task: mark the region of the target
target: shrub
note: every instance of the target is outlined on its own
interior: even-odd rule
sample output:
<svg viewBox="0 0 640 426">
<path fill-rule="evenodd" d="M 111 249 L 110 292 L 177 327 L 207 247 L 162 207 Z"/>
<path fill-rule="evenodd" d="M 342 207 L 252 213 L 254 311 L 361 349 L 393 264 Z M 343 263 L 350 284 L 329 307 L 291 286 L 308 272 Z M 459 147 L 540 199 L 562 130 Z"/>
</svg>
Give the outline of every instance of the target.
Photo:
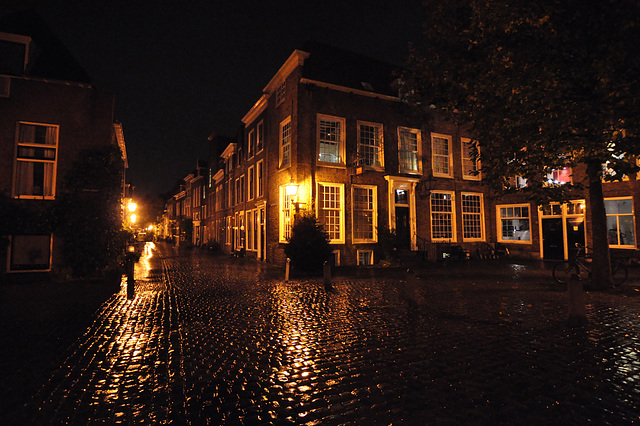
<svg viewBox="0 0 640 426">
<path fill-rule="evenodd" d="M 304 216 L 297 219 L 293 228 L 290 240 L 284 250 L 287 257 L 291 259 L 293 266 L 303 271 L 312 272 L 320 272 L 325 261 L 329 260 L 332 253 L 329 243 L 328 235 L 321 225 L 319 224 L 314 216 Z"/>
</svg>

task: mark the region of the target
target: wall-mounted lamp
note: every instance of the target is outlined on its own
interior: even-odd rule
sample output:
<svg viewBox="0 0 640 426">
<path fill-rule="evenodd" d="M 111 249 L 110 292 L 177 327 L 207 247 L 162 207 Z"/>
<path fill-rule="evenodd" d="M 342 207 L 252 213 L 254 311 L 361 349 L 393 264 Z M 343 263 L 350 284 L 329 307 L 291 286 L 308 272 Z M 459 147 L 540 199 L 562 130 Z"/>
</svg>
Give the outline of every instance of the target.
<svg viewBox="0 0 640 426">
<path fill-rule="evenodd" d="M 299 188 L 299 184 L 295 183 L 292 178 L 291 180 L 285 187 L 286 195 L 292 198 L 296 197 Z"/>
</svg>

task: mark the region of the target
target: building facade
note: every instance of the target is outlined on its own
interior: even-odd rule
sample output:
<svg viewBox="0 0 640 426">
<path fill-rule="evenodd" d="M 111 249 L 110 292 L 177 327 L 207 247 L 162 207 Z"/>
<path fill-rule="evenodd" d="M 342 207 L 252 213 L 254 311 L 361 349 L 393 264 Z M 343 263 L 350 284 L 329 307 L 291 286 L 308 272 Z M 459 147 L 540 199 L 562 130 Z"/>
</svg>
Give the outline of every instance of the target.
<svg viewBox="0 0 640 426">
<path fill-rule="evenodd" d="M 1 271 L 10 273 L 29 272 L 48 272 L 61 265 L 61 242 L 47 222 L 57 196 L 61 193 L 63 178 L 80 152 L 92 148 L 115 144 L 120 147 L 123 160 L 126 164 L 126 152 L 121 124 L 114 124 L 114 96 L 96 89 L 84 71 L 60 44 L 42 20 L 29 12 L 3 17 L 0 22 L 0 194 L 7 200 L 13 200 L 28 219 L 25 223 L 18 218 L 4 230 L 0 252 Z"/>
<path fill-rule="evenodd" d="M 390 239 L 397 251 L 418 253 L 430 260 L 439 260 L 456 252 L 481 257 L 491 255 L 499 244 L 518 256 L 552 259 L 568 258 L 575 243 L 590 244 L 589 228 L 590 218 L 585 196 L 579 195 L 568 204 L 536 205 L 518 193 L 505 196 L 493 193 L 482 181 L 481 164 L 476 159 L 470 134 L 461 125 L 436 117 L 429 108 L 420 111 L 403 101 L 392 65 L 318 43 L 310 43 L 294 51 L 265 87 L 262 95 L 242 119 L 243 126 L 237 140 L 220 149 L 220 155 L 212 159 L 207 180 L 203 241 L 215 240 L 224 251 L 279 264 L 285 261 L 284 249 L 297 214 L 314 214 L 328 233 L 337 264 L 370 265 L 389 255 L 384 249 Z M 637 229 L 634 206 L 638 203 L 638 181 L 635 175 L 621 182 L 604 183 L 604 188 L 611 248 L 624 254 L 635 253 Z M 549 185 L 584 180 L 583 170 L 559 170 L 548 175 Z M 526 185 L 523 180 L 515 177 L 514 185 Z"/>
</svg>

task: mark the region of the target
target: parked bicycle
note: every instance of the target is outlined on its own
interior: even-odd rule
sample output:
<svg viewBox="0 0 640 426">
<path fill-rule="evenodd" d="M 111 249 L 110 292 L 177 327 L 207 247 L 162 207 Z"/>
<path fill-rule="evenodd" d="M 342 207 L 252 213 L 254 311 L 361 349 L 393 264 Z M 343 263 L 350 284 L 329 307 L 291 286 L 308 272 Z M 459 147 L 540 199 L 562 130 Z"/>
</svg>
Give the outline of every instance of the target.
<svg viewBox="0 0 640 426">
<path fill-rule="evenodd" d="M 576 244 L 577 251 L 575 255 L 572 259 L 556 264 L 553 269 L 553 277 L 556 282 L 562 284 L 567 284 L 573 273 L 582 278 L 586 275 L 589 278 L 591 278 L 591 263 L 585 253 L 585 247 L 579 244 Z M 618 286 L 625 282 L 628 277 L 628 270 L 625 264 L 621 261 L 617 259 L 612 259 L 611 264 L 613 285 Z"/>
</svg>

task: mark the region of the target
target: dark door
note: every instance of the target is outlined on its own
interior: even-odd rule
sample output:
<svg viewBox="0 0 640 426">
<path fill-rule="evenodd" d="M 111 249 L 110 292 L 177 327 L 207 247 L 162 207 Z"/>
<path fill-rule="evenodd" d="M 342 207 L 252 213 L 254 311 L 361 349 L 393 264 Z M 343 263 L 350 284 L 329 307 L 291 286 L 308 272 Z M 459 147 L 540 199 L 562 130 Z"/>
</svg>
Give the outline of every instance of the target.
<svg viewBox="0 0 640 426">
<path fill-rule="evenodd" d="M 564 259 L 564 246 L 563 241 L 562 218 L 547 218 L 542 220 L 543 255 L 544 259 L 549 259 L 560 260 Z"/>
<path fill-rule="evenodd" d="M 566 218 L 567 234 L 567 241 L 568 245 L 569 257 L 574 256 L 576 251 L 576 244 L 583 246 L 585 245 L 584 218 L 582 217 L 575 218 Z"/>
<path fill-rule="evenodd" d="M 395 211 L 396 223 L 396 233 L 398 240 L 399 248 L 410 248 L 411 242 L 410 234 L 409 217 L 409 207 L 396 207 Z"/>
</svg>

